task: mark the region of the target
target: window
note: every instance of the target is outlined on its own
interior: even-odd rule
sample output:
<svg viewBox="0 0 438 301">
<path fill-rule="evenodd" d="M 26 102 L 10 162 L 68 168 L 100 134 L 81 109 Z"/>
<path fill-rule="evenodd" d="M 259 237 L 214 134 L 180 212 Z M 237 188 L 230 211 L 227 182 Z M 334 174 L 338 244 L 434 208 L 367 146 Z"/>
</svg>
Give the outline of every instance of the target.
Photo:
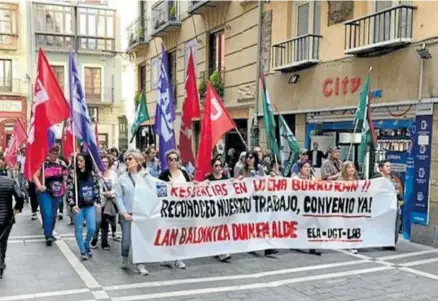
<svg viewBox="0 0 438 301">
<path fill-rule="evenodd" d="M 98 122 L 99 120 L 99 115 L 98 108 L 96 107 L 88 107 L 90 117 L 92 122 Z"/>
<path fill-rule="evenodd" d="M 146 65 L 141 65 L 139 68 L 139 75 L 138 79 L 139 81 L 138 85 L 139 87 L 139 91 L 147 92 L 146 91 Z"/>
<path fill-rule="evenodd" d="M 6 60 L 0 59 L 0 91 L 3 92 L 12 92 L 12 61 L 10 60 Z"/>
<path fill-rule="evenodd" d="M 172 85 L 173 101 L 175 105 L 177 102 L 177 91 L 176 70 L 177 66 L 176 64 L 177 62 L 176 51 L 174 51 L 168 53 L 168 75 L 170 82 L 170 83 Z"/>
<path fill-rule="evenodd" d="M 102 83 L 101 71 L 102 71 L 100 67 L 85 67 L 84 72 L 85 70 L 85 96 L 87 100 L 94 101 L 101 101 L 102 97 L 102 86 L 101 81 Z"/>
<path fill-rule="evenodd" d="M 115 50 L 115 40 L 114 35 L 115 27 L 114 18 L 115 12 L 112 10 L 108 10 L 79 7 L 78 12 L 79 21 L 78 28 L 78 33 L 80 37 L 80 49 L 101 50 Z"/>
<path fill-rule="evenodd" d="M 214 71 L 218 71 L 223 72 L 224 68 L 225 48 L 225 41 L 224 30 L 210 34 L 209 43 L 210 41 L 209 50 L 209 75 L 211 75 Z"/>
<path fill-rule="evenodd" d="M 64 91 L 65 78 L 64 73 L 64 66 L 55 65 L 51 65 L 51 67 L 58 82 L 62 90 Z"/>
<path fill-rule="evenodd" d="M 7 4 L 0 4 L 0 34 L 8 34 L 10 35 L 17 34 L 17 11 L 18 7 L 17 5 Z"/>
<path fill-rule="evenodd" d="M 74 7 L 70 6 L 52 5 L 39 4 L 35 4 L 36 19 L 36 31 L 43 33 L 56 33 L 60 34 L 73 35 L 74 31 Z"/>
<path fill-rule="evenodd" d="M 320 5 L 320 1 L 295 1 L 293 8 L 294 11 L 293 16 L 295 21 L 293 25 L 294 29 L 293 31 L 296 37 L 308 34 L 320 35 L 320 20 L 321 18 L 320 13 L 321 9 Z"/>
</svg>

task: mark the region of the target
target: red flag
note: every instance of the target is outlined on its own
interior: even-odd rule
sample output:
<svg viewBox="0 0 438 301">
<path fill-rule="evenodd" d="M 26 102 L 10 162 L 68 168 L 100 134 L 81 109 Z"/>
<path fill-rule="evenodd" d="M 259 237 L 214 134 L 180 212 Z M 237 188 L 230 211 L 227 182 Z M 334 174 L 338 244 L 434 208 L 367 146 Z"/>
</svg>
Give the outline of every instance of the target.
<svg viewBox="0 0 438 301">
<path fill-rule="evenodd" d="M 182 111 L 180 132 L 179 141 L 179 150 L 181 155 L 181 159 L 189 161 L 193 164 L 195 163 L 193 151 L 192 146 L 192 120 L 200 116 L 199 98 L 196 80 L 195 68 L 192 53 L 192 51 L 190 51 L 185 87 L 186 91 L 186 95 L 183 106 Z"/>
<path fill-rule="evenodd" d="M 26 131 L 20 119 L 17 119 L 13 129 L 11 137 L 8 144 L 8 147 L 5 153 L 5 162 L 8 166 L 12 168 L 16 165 L 17 161 L 17 156 L 21 145 L 26 141 L 27 137 Z"/>
<path fill-rule="evenodd" d="M 38 171 L 48 154 L 48 132 L 50 127 L 54 125 L 62 122 L 68 118 L 70 114 L 69 106 L 62 90 L 57 81 L 42 49 L 39 49 L 37 75 L 34 91 L 34 98 L 32 104 L 32 111 L 28 141 L 29 141 L 26 157 L 24 172 L 26 179 L 31 179 L 34 174 Z"/>
<path fill-rule="evenodd" d="M 209 82 L 207 82 L 207 90 L 201 129 L 199 148 L 196 163 L 196 172 L 195 179 L 198 181 L 204 180 L 205 176 L 210 172 L 210 163 L 212 156 L 213 147 L 226 132 L 235 127 L 234 121 L 230 117 L 223 104 L 223 102 Z"/>
<path fill-rule="evenodd" d="M 69 118 L 66 123 L 63 130 L 62 145 L 62 147 L 64 159 L 70 162 L 70 159 L 75 147 L 74 143 L 76 143 L 76 142 L 73 136 L 71 124 L 71 119 Z"/>
</svg>

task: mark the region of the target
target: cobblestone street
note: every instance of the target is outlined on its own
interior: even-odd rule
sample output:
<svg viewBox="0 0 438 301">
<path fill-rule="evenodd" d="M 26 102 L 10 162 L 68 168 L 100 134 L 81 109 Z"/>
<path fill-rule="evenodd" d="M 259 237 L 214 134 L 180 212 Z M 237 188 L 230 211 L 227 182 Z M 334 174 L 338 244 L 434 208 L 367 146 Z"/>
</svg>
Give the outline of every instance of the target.
<svg viewBox="0 0 438 301">
<path fill-rule="evenodd" d="M 213 258 L 204 258 L 187 261 L 189 267 L 185 270 L 179 270 L 162 267 L 158 264 L 148 264 L 150 276 L 142 277 L 133 272 L 126 272 L 119 269 L 119 243 L 113 241 L 111 251 L 95 250 L 92 260 L 85 262 L 79 261 L 77 247 L 73 234 L 73 228 L 68 225 L 68 218 L 57 223 L 57 234 L 58 240 L 52 248 L 46 247 L 40 231 L 40 221 L 30 221 L 29 210 L 26 206 L 24 213 L 17 218 L 17 222 L 11 235 L 7 260 L 8 267 L 4 279 L 0 281 L 0 301 L 29 300 L 47 301 L 52 300 L 69 300 L 73 301 L 92 300 L 130 301 L 137 300 L 192 300 L 196 301 L 205 300 L 212 301 L 229 300 L 236 301 L 247 300 L 258 301 L 271 300 L 330 301 L 367 300 L 371 301 L 386 300 L 438 300 L 438 266 L 437 249 L 411 243 L 401 240 L 395 252 L 372 249 L 363 250 L 358 254 L 352 254 L 346 251 L 325 250 L 321 257 L 295 251 L 283 250 L 274 258 L 244 254 L 235 254 L 231 263 L 222 263 Z"/>
</svg>

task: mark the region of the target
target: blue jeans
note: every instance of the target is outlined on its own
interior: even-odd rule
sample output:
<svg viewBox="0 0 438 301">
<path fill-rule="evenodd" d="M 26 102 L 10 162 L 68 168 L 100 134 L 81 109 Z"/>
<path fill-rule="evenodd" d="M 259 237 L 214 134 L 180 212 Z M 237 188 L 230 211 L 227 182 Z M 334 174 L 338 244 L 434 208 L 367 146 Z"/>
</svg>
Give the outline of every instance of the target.
<svg viewBox="0 0 438 301">
<path fill-rule="evenodd" d="M 126 258 L 130 256 L 129 255 L 131 244 L 131 223 L 130 221 L 126 221 L 123 216 L 120 216 L 120 221 L 122 233 L 121 248 L 121 256 Z"/>
<path fill-rule="evenodd" d="M 60 204 L 61 198 L 53 198 L 49 192 L 41 192 L 37 194 L 37 196 L 39 202 L 41 213 L 43 224 L 44 235 L 46 239 L 53 237 L 53 231 L 55 227 L 57 212 Z"/>
<path fill-rule="evenodd" d="M 81 254 L 88 253 L 90 250 L 89 246 L 91 241 L 94 236 L 96 229 L 96 210 L 95 206 L 90 206 L 88 207 L 80 208 L 79 212 L 75 214 L 74 220 L 75 228 L 75 235 Z M 87 233 L 86 238 L 84 243 L 82 228 L 83 230 L 83 223 L 85 219 L 87 227 Z"/>
</svg>

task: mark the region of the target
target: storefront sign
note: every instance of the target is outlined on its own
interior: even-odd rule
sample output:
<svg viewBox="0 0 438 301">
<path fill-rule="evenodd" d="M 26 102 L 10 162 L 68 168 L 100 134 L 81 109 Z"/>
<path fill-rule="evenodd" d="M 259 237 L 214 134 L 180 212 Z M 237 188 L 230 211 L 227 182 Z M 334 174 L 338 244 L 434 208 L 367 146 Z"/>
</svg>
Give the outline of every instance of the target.
<svg viewBox="0 0 438 301">
<path fill-rule="evenodd" d="M 416 127 L 415 122 L 415 118 L 413 118 L 411 127 L 409 129 L 409 133 L 411 138 L 411 142 L 410 147 L 408 151 L 406 166 L 405 184 L 404 191 L 404 204 L 402 212 L 403 214 L 403 223 L 402 227 L 403 231 L 403 235 L 405 239 L 410 240 L 411 236 L 411 223 L 412 209 L 414 201 L 414 180 L 415 166 L 414 149 L 416 138 L 415 140 L 416 135 L 415 135 L 414 131 Z"/>
<path fill-rule="evenodd" d="M 414 167 L 414 178 L 412 216 L 412 222 L 418 224 L 427 225 L 429 221 L 429 201 L 430 179 L 431 155 L 431 143 L 433 123 L 433 108 L 432 104 L 427 104 L 423 105 L 417 105 L 417 114 L 415 122 L 415 126 L 412 130 L 415 140 L 413 149 Z"/>
<path fill-rule="evenodd" d="M 348 93 L 352 94 L 356 92 L 359 88 L 361 83 L 361 77 L 355 77 L 351 78 L 347 77 L 342 78 L 328 78 L 324 80 L 323 85 L 323 93 L 326 98 L 333 95 L 337 96 L 341 94 L 345 95 Z"/>
</svg>

